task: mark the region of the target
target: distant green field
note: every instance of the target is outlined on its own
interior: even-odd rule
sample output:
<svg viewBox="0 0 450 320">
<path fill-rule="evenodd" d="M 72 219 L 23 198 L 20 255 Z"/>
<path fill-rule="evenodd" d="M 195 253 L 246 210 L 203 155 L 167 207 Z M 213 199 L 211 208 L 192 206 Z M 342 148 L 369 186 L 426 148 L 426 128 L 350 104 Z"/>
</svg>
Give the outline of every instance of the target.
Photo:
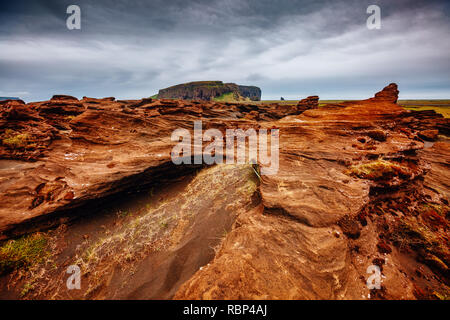
<svg viewBox="0 0 450 320">
<path fill-rule="evenodd" d="M 438 113 L 442 114 L 446 118 L 450 118 L 450 100 L 398 100 L 398 104 L 402 106 L 406 109 L 419 111 L 422 110 L 434 110 Z M 285 101 L 277 100 L 263 100 L 259 103 L 276 103 L 286 105 L 294 105 L 298 103 L 298 100 L 283 100 Z M 350 101 L 348 100 L 319 100 L 319 107 L 334 103 L 340 103 L 344 101 Z"/>
<path fill-rule="evenodd" d="M 446 118 L 450 118 L 450 100 L 398 100 L 398 104 L 402 105 L 406 109 L 419 111 L 424 110 L 433 110 L 441 114 Z"/>
<path fill-rule="evenodd" d="M 271 103 L 275 103 L 283 105 L 295 105 L 297 104 L 299 100 L 263 100 L 258 103 L 270 104 Z M 344 101 L 346 100 L 320 100 L 319 102 L 319 106 L 323 106 L 327 104 L 334 103 L 339 103 Z"/>
<path fill-rule="evenodd" d="M 419 99 L 417 100 L 398 100 L 398 104 L 409 110 L 414 110 L 418 111 L 425 110 L 433 110 L 441 114 L 446 118 L 450 118 L 450 100 L 424 100 Z M 257 104 L 268 104 L 275 103 L 285 105 L 296 105 L 299 100 L 276 100 L 246 101 L 233 101 L 234 97 L 232 93 L 229 93 L 215 98 L 214 100 L 218 102 L 229 102 Z M 332 104 L 341 103 L 345 101 L 353 101 L 351 100 L 319 100 L 319 108 L 328 104 Z M 158 95 L 156 94 L 150 98 L 158 99 Z"/>
<path fill-rule="evenodd" d="M 215 98 L 214 97 L 214 101 L 221 102 L 227 102 L 232 101 L 236 98 L 234 98 L 234 94 L 233 92 L 229 92 Z"/>
</svg>

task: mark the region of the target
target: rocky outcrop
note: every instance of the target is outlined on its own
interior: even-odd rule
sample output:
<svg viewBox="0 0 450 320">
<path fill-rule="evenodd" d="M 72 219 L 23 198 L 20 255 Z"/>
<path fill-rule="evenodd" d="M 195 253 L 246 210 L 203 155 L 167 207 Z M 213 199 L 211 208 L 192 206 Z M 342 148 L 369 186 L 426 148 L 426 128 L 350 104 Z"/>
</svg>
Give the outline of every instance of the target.
<svg viewBox="0 0 450 320">
<path fill-rule="evenodd" d="M 175 299 L 415 299 L 434 298 L 445 295 L 449 262 L 448 231 L 448 179 L 438 182 L 436 173 L 441 171 L 446 178 L 449 169 L 443 169 L 441 159 L 444 152 L 427 149 L 427 158 L 439 163 L 431 164 L 432 178 L 421 184 L 429 169 L 426 159 L 416 153 L 424 148 L 417 131 L 406 129 L 416 121 L 409 117 L 409 124 L 404 122 L 409 113 L 393 103 L 397 97 L 392 84 L 373 99 L 349 103 L 341 108 L 329 107 L 308 110 L 296 116 L 289 116 L 276 122 L 280 132 L 280 169 L 276 175 L 262 177 L 260 187 L 262 206 L 239 217 L 212 262 L 200 270 L 182 286 L 176 295 Z M 369 290 L 366 284 L 368 268 L 371 264 L 381 267 L 383 278 L 380 290 Z M 440 118 L 435 116 L 435 123 L 440 123 Z M 434 191 L 429 194 L 431 184 Z"/>
<path fill-rule="evenodd" d="M 94 248 L 95 259 L 87 261 L 84 255 L 64 249 L 58 259 L 68 266 L 82 260 L 87 271 L 83 279 L 92 290 L 83 291 L 80 297 L 99 298 L 254 299 L 389 299 L 438 298 L 447 294 L 449 257 L 448 235 L 449 201 L 448 139 L 441 138 L 448 133 L 449 121 L 434 113 L 410 112 L 395 104 L 398 93 L 396 85 L 391 84 L 373 98 L 318 108 L 316 96 L 308 97 L 295 106 L 157 99 L 127 100 L 57 97 L 49 101 L 27 104 L 18 102 L 1 104 L 0 132 L 2 139 L 0 169 L 0 229 L 3 240 L 60 223 L 60 217 L 73 218 L 78 207 L 85 215 L 89 203 L 141 187 L 180 177 L 194 168 L 172 164 L 170 153 L 175 143 L 170 138 L 173 131 L 180 128 L 192 130 L 194 121 L 201 119 L 205 128 L 215 128 L 223 132 L 228 128 L 279 129 L 279 171 L 271 176 L 252 174 L 267 164 L 261 162 L 248 169 L 226 169 L 221 166 L 200 170 L 193 182 L 180 191 L 170 190 L 177 195 L 157 205 L 150 215 L 141 215 L 129 225 L 111 227 L 96 247 L 86 239 L 71 239 L 71 225 L 64 231 L 73 247 Z M 29 293 L 32 298 L 68 298 L 54 292 L 68 292 L 64 287 L 65 267 L 57 270 L 42 264 L 46 278 L 34 279 L 34 288 L 53 288 Z M 383 276 L 380 290 L 367 288 L 368 266 L 378 265 Z M 190 250 L 190 245 L 200 246 L 212 238 L 221 239 L 210 255 L 195 254 L 204 250 Z M 8 139 L 27 134 L 26 144 L 9 145 Z M 211 231 L 214 225 L 212 216 L 227 220 L 221 227 L 228 229 Z M 2 280 L 0 284 L 0 293 L 18 287 Z M 122 292 L 114 279 L 130 280 Z M 101 284 L 93 285 L 94 279 L 102 278 Z M 30 155 L 35 146 L 39 151 Z M 166 190 L 158 184 L 159 192 Z"/>
<path fill-rule="evenodd" d="M 252 101 L 260 101 L 261 99 L 261 90 L 259 87 L 253 86 L 245 86 L 239 85 L 238 87 L 238 91 L 241 97 L 248 98 Z"/>
<path fill-rule="evenodd" d="M 0 159 L 19 160 L 4 163 L 0 175 L 1 204 L 0 209 L 0 229 L 3 238 L 10 234 L 16 234 L 15 228 L 27 229 L 19 226 L 25 222 L 34 224 L 36 219 L 45 219 L 46 215 L 66 211 L 85 204 L 91 200 L 101 198 L 127 189 L 134 185 L 141 185 L 148 180 L 155 180 L 158 176 L 173 175 L 181 168 L 173 165 L 170 156 L 170 152 L 174 144 L 170 139 L 171 134 L 177 127 L 193 129 L 193 121 L 202 118 L 205 123 L 211 118 L 209 126 L 225 129 L 229 125 L 235 127 L 234 121 L 251 127 L 256 123 L 244 118 L 255 106 L 217 103 L 159 99 L 155 100 L 150 99 L 117 101 L 111 98 L 99 99 L 85 98 L 81 100 L 74 98 L 57 96 L 48 101 L 39 102 L 26 105 L 16 101 L 2 104 L 2 118 L 0 122 L 0 134 L 2 141 L 0 148 Z M 269 118 L 269 111 L 261 110 L 262 116 Z"/>
<path fill-rule="evenodd" d="M 318 108 L 319 97 L 317 96 L 310 96 L 306 98 L 299 101 L 296 107 L 299 112 L 301 112 L 305 111 L 309 109 L 313 109 Z"/>
<path fill-rule="evenodd" d="M 398 95 L 399 93 L 397 85 L 398 84 L 392 83 L 387 86 L 381 91 L 375 94 L 375 98 L 378 100 L 387 101 L 392 103 L 396 103 L 398 99 Z"/>
<path fill-rule="evenodd" d="M 0 148 L 0 159 L 15 159 L 20 160 L 33 161 L 43 156 L 44 151 L 57 137 L 58 130 L 53 126 L 45 121 L 34 107 L 25 104 L 20 100 L 10 100 L 0 105 L 0 137 L 1 141 Z"/>
<path fill-rule="evenodd" d="M 261 92 L 260 88 L 253 86 L 247 86 L 237 85 L 233 83 L 224 83 L 221 81 L 199 81 L 176 85 L 171 87 L 159 90 L 158 97 L 159 98 L 194 100 L 205 100 L 210 101 L 224 96 L 225 95 L 231 95 L 230 100 L 238 101 L 247 99 L 253 101 L 259 101 L 261 98 Z"/>
<path fill-rule="evenodd" d="M 433 130 L 425 130 L 421 131 L 418 133 L 419 137 L 423 139 L 423 140 L 430 141 L 436 141 L 438 138 L 439 130 L 435 129 Z"/>
</svg>

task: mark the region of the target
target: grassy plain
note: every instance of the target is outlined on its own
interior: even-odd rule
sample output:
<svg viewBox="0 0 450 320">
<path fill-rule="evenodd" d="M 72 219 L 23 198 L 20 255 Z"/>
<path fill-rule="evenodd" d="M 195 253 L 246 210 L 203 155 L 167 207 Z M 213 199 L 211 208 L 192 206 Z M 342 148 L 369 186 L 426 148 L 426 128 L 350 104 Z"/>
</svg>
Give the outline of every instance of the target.
<svg viewBox="0 0 450 320">
<path fill-rule="evenodd" d="M 450 100 L 429 100 L 422 99 L 418 100 L 398 100 L 398 104 L 405 108 L 405 109 L 418 111 L 423 110 L 434 110 L 438 113 L 442 114 L 446 118 L 450 118 Z M 277 100 L 262 100 L 261 103 L 276 103 L 286 105 L 294 105 L 298 103 L 298 100 L 283 100 L 285 101 Z M 340 103 L 346 100 L 319 100 L 319 107 L 324 106 L 328 104 Z"/>
<path fill-rule="evenodd" d="M 438 113 L 442 114 L 446 118 L 450 118 L 450 100 L 398 100 L 398 104 L 402 105 L 406 109 L 419 111 L 422 110 L 434 110 Z"/>
</svg>

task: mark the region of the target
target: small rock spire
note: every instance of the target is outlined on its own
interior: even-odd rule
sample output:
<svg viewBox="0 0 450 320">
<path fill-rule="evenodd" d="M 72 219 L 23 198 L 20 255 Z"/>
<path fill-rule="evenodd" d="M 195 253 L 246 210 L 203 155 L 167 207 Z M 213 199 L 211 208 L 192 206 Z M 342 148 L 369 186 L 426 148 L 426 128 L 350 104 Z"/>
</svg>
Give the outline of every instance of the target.
<svg viewBox="0 0 450 320">
<path fill-rule="evenodd" d="M 375 99 L 379 100 L 388 101 L 393 103 L 397 103 L 399 91 L 396 83 L 392 83 L 385 87 L 379 92 L 375 94 Z"/>
</svg>

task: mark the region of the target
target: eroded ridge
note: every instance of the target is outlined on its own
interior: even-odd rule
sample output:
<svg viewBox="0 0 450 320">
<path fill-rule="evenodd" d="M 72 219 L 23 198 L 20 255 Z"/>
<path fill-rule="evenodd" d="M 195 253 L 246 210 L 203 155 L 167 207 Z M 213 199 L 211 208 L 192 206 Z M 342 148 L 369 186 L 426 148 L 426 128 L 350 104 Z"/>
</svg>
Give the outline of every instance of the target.
<svg viewBox="0 0 450 320">
<path fill-rule="evenodd" d="M 173 181 L 195 170 L 201 171 L 195 195 L 179 189 L 166 211 L 155 211 L 153 215 L 139 214 L 139 220 L 146 229 L 142 232 L 138 226 L 115 229 L 97 247 L 86 238 L 77 250 L 58 252 L 56 260 L 62 263 L 57 271 L 49 272 L 47 255 L 30 269 L 63 280 L 65 265 L 79 262 L 89 285 L 78 297 L 95 298 L 256 299 L 370 299 L 448 298 L 449 232 L 448 225 L 449 155 L 449 120 L 433 112 L 408 111 L 397 105 L 398 85 L 390 84 L 371 99 L 319 106 L 317 96 L 308 97 L 294 106 L 256 103 L 224 103 L 159 99 L 117 101 L 113 98 L 98 99 L 55 96 L 49 101 L 26 104 L 20 101 L 2 101 L 0 129 L 2 139 L 0 169 L 0 229 L 3 239 L 31 233 L 25 244 L 39 240 L 45 227 L 60 225 L 41 246 L 56 246 L 74 234 L 78 223 L 66 225 L 77 209 L 89 208 L 85 214 L 94 216 L 93 201 L 158 184 L 162 180 Z M 174 145 L 170 133 L 179 128 L 192 130 L 194 122 L 201 120 L 206 129 L 279 129 L 279 169 L 275 175 L 258 175 L 258 163 L 243 168 L 218 166 L 206 169 L 174 165 L 169 155 Z M 12 281 L 25 287 L 25 298 L 47 297 L 58 298 L 67 297 L 63 287 L 55 286 L 51 280 L 46 288 L 38 278 L 31 286 L 28 270 L 24 266 L 0 280 L 4 289 Z M 193 239 L 204 229 L 192 227 L 206 219 L 209 230 L 216 224 L 207 218 L 208 207 L 212 216 L 219 219 L 226 231 L 221 237 L 215 229 L 210 236 L 219 238 L 212 252 L 200 245 L 202 254 L 188 264 Z M 133 278 L 127 271 L 110 271 L 109 257 L 121 258 L 111 265 L 118 268 L 137 258 L 139 276 Z M 377 266 L 381 271 L 381 288 L 370 289 L 367 283 L 369 266 Z M 191 208 L 192 219 L 183 218 L 184 213 L 175 208 L 196 199 L 206 206 Z M 90 253 L 96 258 L 87 263 L 79 249 L 88 244 L 94 246 Z M 163 280 L 143 281 L 144 276 L 157 269 Z M 166 224 L 158 220 L 169 213 L 178 220 Z M 11 251 L 23 239 L 3 242 Z M 156 256 L 159 264 L 155 265 L 149 259 Z M 160 192 L 168 192 L 173 187 L 163 187 Z M 101 233 L 94 227 L 93 234 Z"/>
<path fill-rule="evenodd" d="M 449 261 L 448 232 L 448 139 L 443 137 L 431 147 L 424 148 L 424 141 L 416 125 L 421 121 L 396 105 L 398 91 L 396 85 L 391 84 L 373 98 L 367 100 L 308 110 L 299 115 L 288 116 L 276 122 L 280 130 L 280 171 L 274 176 L 262 177 L 260 189 L 262 204 L 259 208 L 238 217 L 233 229 L 211 264 L 194 275 L 176 294 L 176 299 L 357 299 L 380 298 L 389 299 L 442 298 L 448 296 L 448 265 Z M 381 288 L 370 290 L 367 285 L 367 267 L 375 265 L 381 269 Z M 434 120 L 422 123 L 422 130 L 435 130 L 434 140 L 440 131 L 432 126 L 448 126 L 448 121 L 436 115 Z"/>
</svg>

